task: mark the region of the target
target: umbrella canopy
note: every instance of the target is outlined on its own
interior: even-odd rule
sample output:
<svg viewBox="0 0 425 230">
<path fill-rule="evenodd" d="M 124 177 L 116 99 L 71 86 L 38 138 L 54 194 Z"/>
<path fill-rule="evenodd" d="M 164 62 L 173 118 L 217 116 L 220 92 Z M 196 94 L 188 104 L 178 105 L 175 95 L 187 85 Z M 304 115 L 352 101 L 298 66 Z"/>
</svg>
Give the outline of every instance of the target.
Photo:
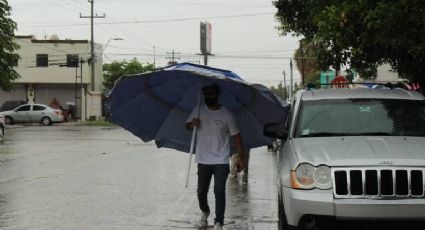
<svg viewBox="0 0 425 230">
<path fill-rule="evenodd" d="M 154 140 L 157 146 L 170 148 L 185 152 L 190 152 L 191 132 L 185 129 L 186 120 L 198 103 L 201 87 L 215 83 L 221 87 L 221 93 L 219 102 L 233 112 L 241 134 L 245 148 L 253 148 L 269 144 L 273 141 L 263 135 L 262 130 L 265 123 L 276 122 L 281 122 L 286 118 L 289 108 L 289 104 L 282 104 L 267 87 L 257 84 L 250 84 L 233 72 L 189 63 L 181 63 L 152 72 L 121 77 L 116 83 L 107 99 L 112 122 L 128 130 L 146 142 Z"/>
</svg>

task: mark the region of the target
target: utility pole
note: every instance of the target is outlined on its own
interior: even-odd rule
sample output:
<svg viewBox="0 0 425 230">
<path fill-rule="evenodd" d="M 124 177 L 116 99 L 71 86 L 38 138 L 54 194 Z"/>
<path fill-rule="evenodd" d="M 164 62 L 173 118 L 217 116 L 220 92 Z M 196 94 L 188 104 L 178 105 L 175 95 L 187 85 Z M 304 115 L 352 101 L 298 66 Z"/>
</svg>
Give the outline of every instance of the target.
<svg viewBox="0 0 425 230">
<path fill-rule="evenodd" d="M 207 66 L 208 64 L 208 55 L 206 52 L 204 55 L 204 65 Z"/>
<path fill-rule="evenodd" d="M 154 68 L 156 68 L 155 66 L 156 62 L 155 64 L 156 60 L 156 55 L 155 46 L 153 46 L 153 51 L 154 57 L 153 62 Z"/>
<path fill-rule="evenodd" d="M 304 86 L 305 81 L 304 77 L 305 79 L 304 72 L 304 49 L 303 42 L 301 39 L 300 43 L 301 55 L 301 85 Z"/>
<path fill-rule="evenodd" d="M 169 57 L 165 57 L 168 59 L 170 59 L 172 60 L 168 63 L 173 65 L 176 64 L 178 63 L 174 60 L 176 59 L 180 59 L 181 58 L 176 58 L 175 55 L 177 54 L 181 54 L 180 52 L 176 53 L 174 50 L 174 48 L 171 53 L 169 52 L 167 52 L 167 54 L 171 54 L 173 56 Z"/>
<path fill-rule="evenodd" d="M 82 16 L 80 12 L 80 18 L 90 18 L 91 20 L 91 50 L 89 62 L 91 69 L 91 90 L 94 91 L 95 91 L 95 64 L 96 60 L 94 48 L 94 18 L 105 18 L 106 16 L 104 13 L 103 16 L 94 15 L 94 0 L 88 0 L 89 3 L 91 3 L 91 15 L 89 16 Z"/>
<path fill-rule="evenodd" d="M 287 100 L 287 96 L 285 95 L 287 95 L 287 91 L 286 78 L 286 74 L 285 70 L 281 73 L 283 73 L 284 89 L 284 100 L 286 101 Z"/>
<path fill-rule="evenodd" d="M 291 103 L 293 96 L 293 63 L 291 58 L 290 61 L 290 80 L 289 95 L 289 99 Z"/>
</svg>

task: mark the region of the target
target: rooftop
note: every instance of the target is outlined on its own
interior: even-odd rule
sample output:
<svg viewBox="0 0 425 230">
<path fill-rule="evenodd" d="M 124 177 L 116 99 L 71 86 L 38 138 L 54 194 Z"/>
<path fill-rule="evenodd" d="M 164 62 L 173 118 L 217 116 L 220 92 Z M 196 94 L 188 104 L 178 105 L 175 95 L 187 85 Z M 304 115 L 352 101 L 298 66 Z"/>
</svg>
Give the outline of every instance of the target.
<svg viewBox="0 0 425 230">
<path fill-rule="evenodd" d="M 50 39 L 37 39 L 32 35 L 16 35 L 15 38 L 18 39 L 27 39 L 31 40 L 32 43 L 68 43 L 72 44 L 77 43 L 89 43 L 89 40 L 82 40 L 64 39 L 60 39 L 56 36 L 51 36 Z"/>
</svg>

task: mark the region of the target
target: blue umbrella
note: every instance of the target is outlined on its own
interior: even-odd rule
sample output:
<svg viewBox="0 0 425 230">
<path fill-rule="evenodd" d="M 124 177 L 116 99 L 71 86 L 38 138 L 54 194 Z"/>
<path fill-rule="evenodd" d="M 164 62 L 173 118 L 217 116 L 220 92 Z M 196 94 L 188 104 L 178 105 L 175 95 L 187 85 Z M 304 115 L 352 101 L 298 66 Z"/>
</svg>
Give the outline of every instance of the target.
<svg viewBox="0 0 425 230">
<path fill-rule="evenodd" d="M 182 63 L 151 72 L 121 77 L 116 83 L 108 98 L 108 105 L 112 122 L 126 129 L 146 142 L 154 140 L 157 146 L 170 148 L 185 152 L 193 152 L 193 142 L 195 135 L 185 129 L 185 123 L 189 115 L 201 100 L 200 95 L 201 87 L 215 83 L 221 87 L 220 103 L 233 112 L 240 131 L 245 148 L 249 149 L 270 144 L 273 140 L 263 135 L 262 130 L 265 123 L 276 122 L 282 122 L 286 117 L 289 109 L 289 105 L 281 103 L 269 89 L 263 85 L 248 83 L 236 74 L 230 71 L 188 63 Z"/>
</svg>

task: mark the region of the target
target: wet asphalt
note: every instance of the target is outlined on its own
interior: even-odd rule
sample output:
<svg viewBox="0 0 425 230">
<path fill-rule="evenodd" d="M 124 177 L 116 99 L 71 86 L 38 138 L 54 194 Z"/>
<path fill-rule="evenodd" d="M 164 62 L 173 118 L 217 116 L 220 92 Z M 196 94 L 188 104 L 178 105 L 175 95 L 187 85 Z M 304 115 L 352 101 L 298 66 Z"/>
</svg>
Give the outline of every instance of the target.
<svg viewBox="0 0 425 230">
<path fill-rule="evenodd" d="M 164 229 L 197 229 L 196 223 L 200 215 L 196 195 L 196 165 L 192 163 L 189 186 L 185 189 L 185 180 L 188 161 L 188 154 L 164 148 L 159 149 L 152 143 L 144 143 L 130 133 L 118 127 L 100 127 L 78 126 L 70 123 L 45 127 L 37 125 L 23 126 L 10 126 L 6 131 L 6 143 L 0 146 L 0 229 L 10 230 L 31 229 Z M 249 174 L 227 179 L 227 205 L 225 217 L 225 229 L 277 229 L 276 163 L 274 154 L 265 147 L 251 150 L 250 170 Z M 209 193 L 210 208 L 214 211 L 214 196 L 212 186 Z M 212 225 L 214 214 L 209 218 L 209 224 Z"/>
</svg>

